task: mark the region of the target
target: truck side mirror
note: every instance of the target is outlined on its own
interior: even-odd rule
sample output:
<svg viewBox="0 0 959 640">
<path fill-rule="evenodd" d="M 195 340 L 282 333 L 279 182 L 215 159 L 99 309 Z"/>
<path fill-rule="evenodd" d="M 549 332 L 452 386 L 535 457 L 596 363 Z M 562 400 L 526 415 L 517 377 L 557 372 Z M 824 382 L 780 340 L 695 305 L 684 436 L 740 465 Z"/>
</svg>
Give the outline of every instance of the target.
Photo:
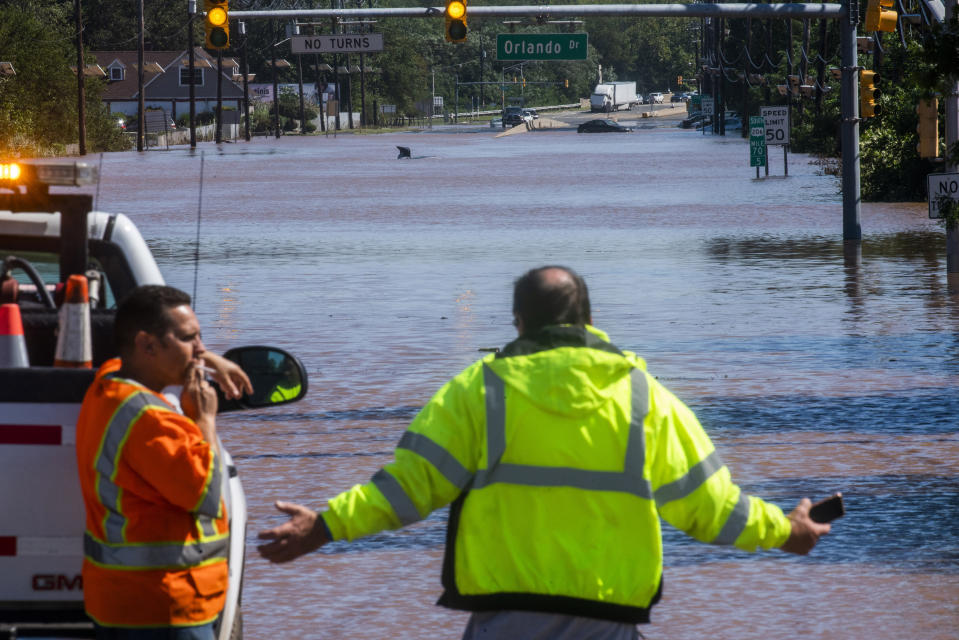
<svg viewBox="0 0 959 640">
<path fill-rule="evenodd" d="M 275 406 L 297 401 L 304 397 L 308 388 L 306 369 L 297 358 L 284 350 L 275 347 L 259 346 L 246 346 L 231 349 L 225 353 L 224 357 L 238 364 L 249 376 L 254 390 L 252 394 L 245 394 L 238 400 L 227 400 L 218 387 L 219 412 Z"/>
</svg>

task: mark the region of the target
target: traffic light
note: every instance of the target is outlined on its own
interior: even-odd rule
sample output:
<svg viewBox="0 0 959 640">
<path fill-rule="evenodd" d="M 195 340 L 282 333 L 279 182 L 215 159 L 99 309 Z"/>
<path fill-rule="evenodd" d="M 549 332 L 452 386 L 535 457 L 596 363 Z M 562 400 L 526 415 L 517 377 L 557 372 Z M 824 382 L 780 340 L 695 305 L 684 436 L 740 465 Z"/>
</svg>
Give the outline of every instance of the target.
<svg viewBox="0 0 959 640">
<path fill-rule="evenodd" d="M 447 0 L 445 13 L 446 21 L 445 37 L 448 42 L 461 43 L 467 39 L 467 4 L 466 0 Z"/>
<path fill-rule="evenodd" d="M 898 16 L 897 12 L 890 9 L 894 4 L 894 0 L 868 0 L 865 23 L 865 29 L 868 33 L 877 31 L 890 32 L 894 31 L 896 27 Z"/>
<path fill-rule="evenodd" d="M 219 50 L 229 48 L 229 9 L 227 0 L 204 0 L 205 16 L 205 44 L 206 48 Z"/>
<path fill-rule="evenodd" d="M 865 69 L 860 70 L 860 71 L 860 118 L 869 118 L 877 115 L 881 115 L 881 106 L 875 102 L 881 95 L 881 91 L 874 86 L 881 79 L 877 72 Z"/>
<path fill-rule="evenodd" d="M 569 87 L 569 83 L 568 79 L 564 79 L 564 87 L 567 88 Z"/>
<path fill-rule="evenodd" d="M 918 120 L 917 131 L 919 135 L 919 141 L 917 148 L 920 158 L 936 158 L 939 154 L 938 115 L 938 101 L 936 97 L 928 100 L 921 100 L 917 106 Z"/>
<path fill-rule="evenodd" d="M 684 76 L 681 75 L 677 76 L 677 87 L 678 87 L 682 86 L 683 82 L 683 77 Z"/>
</svg>

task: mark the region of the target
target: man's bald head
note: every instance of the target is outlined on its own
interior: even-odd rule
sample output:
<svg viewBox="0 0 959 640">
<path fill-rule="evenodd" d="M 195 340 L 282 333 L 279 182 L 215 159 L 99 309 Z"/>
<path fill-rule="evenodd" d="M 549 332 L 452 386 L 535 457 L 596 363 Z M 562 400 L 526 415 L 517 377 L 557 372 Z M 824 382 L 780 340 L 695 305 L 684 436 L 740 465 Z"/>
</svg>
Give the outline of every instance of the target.
<svg viewBox="0 0 959 640">
<path fill-rule="evenodd" d="M 514 288 L 513 313 L 521 324 L 522 334 L 532 333 L 548 325 L 562 324 L 583 325 L 591 323 L 591 312 L 587 286 L 584 280 L 571 269 L 559 266 L 546 266 L 530 270 L 515 281 Z"/>
</svg>

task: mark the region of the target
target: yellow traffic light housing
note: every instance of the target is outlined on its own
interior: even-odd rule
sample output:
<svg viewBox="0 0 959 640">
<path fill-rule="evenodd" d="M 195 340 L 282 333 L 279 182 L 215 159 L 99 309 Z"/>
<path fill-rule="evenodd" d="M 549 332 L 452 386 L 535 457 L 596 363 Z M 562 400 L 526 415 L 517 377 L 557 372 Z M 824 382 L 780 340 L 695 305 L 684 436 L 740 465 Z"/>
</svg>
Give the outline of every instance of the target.
<svg viewBox="0 0 959 640">
<path fill-rule="evenodd" d="M 877 115 L 881 115 L 882 110 L 880 105 L 876 102 L 881 95 L 881 91 L 874 85 L 880 81 L 880 75 L 876 72 L 871 70 L 863 69 L 860 72 L 860 118 L 869 118 Z"/>
<path fill-rule="evenodd" d="M 459 43 L 466 41 L 468 32 L 467 27 L 467 4 L 466 0 L 447 0 L 445 13 L 446 19 L 445 37 L 448 42 Z"/>
<path fill-rule="evenodd" d="M 919 141 L 917 148 L 920 158 L 935 158 L 939 156 L 938 113 L 938 101 L 936 97 L 928 100 L 921 100 L 917 106 L 918 120 L 917 131 L 919 135 Z"/>
<path fill-rule="evenodd" d="M 205 48 L 220 50 L 229 48 L 229 9 L 227 0 L 204 0 L 205 12 Z"/>
<path fill-rule="evenodd" d="M 865 30 L 868 32 L 880 31 L 885 32 L 891 32 L 895 30 L 897 23 L 898 13 L 890 9 L 894 4 L 894 0 L 868 0 L 865 23 Z"/>
</svg>

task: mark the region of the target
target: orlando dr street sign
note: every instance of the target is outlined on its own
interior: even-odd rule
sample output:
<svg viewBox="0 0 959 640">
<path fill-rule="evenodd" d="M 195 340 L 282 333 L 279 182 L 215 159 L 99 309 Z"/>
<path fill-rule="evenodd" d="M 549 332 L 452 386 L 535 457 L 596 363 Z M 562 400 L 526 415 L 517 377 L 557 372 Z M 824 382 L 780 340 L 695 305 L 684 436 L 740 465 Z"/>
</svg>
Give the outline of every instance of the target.
<svg viewBox="0 0 959 640">
<path fill-rule="evenodd" d="M 497 60 L 503 61 L 520 60 L 585 60 L 587 56 L 587 41 L 588 37 L 586 33 L 535 34 L 511 34 L 497 34 Z"/>
</svg>

